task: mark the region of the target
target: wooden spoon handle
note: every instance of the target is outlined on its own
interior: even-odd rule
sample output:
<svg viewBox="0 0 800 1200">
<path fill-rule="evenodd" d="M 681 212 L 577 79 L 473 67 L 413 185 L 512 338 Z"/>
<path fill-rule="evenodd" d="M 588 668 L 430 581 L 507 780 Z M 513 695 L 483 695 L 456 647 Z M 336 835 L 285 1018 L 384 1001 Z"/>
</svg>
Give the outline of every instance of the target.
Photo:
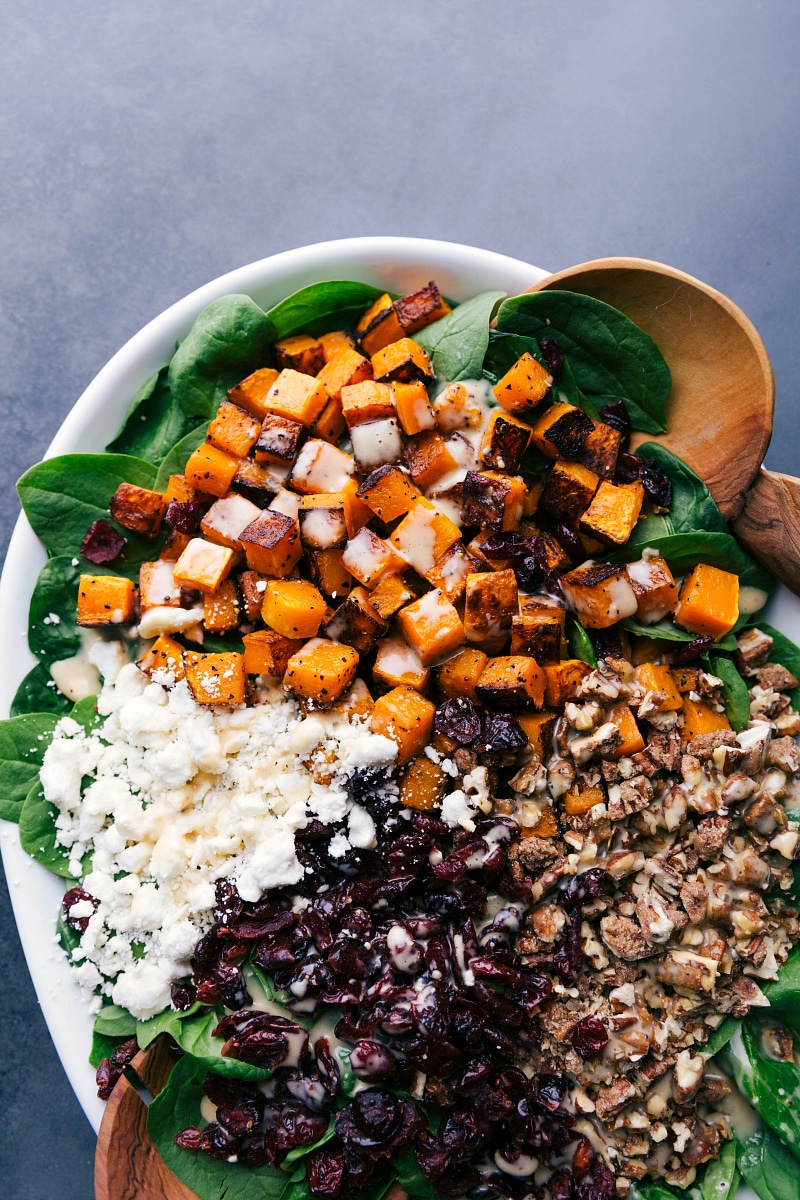
<svg viewBox="0 0 800 1200">
<path fill-rule="evenodd" d="M 746 494 L 742 511 L 732 524 L 732 528 L 739 540 L 752 555 L 796 594 L 800 595 L 800 479 L 762 468 L 753 485 Z"/>
</svg>

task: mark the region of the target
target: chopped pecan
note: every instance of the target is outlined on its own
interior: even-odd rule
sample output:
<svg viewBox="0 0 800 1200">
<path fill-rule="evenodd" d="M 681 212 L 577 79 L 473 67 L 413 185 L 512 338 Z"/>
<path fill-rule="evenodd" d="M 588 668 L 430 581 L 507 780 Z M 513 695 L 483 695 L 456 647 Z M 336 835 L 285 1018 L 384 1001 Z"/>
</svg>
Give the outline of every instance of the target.
<svg viewBox="0 0 800 1200">
<path fill-rule="evenodd" d="M 736 663 L 740 670 L 747 674 L 766 663 L 773 648 L 773 638 L 754 627 L 740 634 L 737 640 Z"/>
<path fill-rule="evenodd" d="M 731 823 L 729 818 L 718 816 L 709 816 L 700 821 L 693 835 L 692 844 L 702 861 L 713 861 L 719 857 L 727 840 Z"/>
<path fill-rule="evenodd" d="M 736 734 L 729 730 L 719 730 L 709 733 L 696 735 L 688 744 L 688 753 L 701 760 L 710 759 L 715 749 L 722 746 L 734 745 L 736 741 Z"/>
<path fill-rule="evenodd" d="M 699 881 L 687 881 L 681 886 L 680 895 L 681 901 L 692 924 L 698 924 L 705 920 L 708 912 L 708 894 L 705 884 Z"/>
<path fill-rule="evenodd" d="M 631 961 L 653 956 L 658 951 L 647 942 L 641 929 L 632 919 L 610 914 L 603 917 L 600 923 L 602 940 L 609 949 L 620 958 Z"/>
<path fill-rule="evenodd" d="M 774 663 L 769 663 L 757 671 L 758 684 L 763 688 L 778 692 L 789 691 L 798 686 L 798 680 L 790 671 L 781 665 Z"/>
<path fill-rule="evenodd" d="M 605 1122 L 619 1113 L 630 1101 L 636 1097 L 636 1087 L 626 1078 L 622 1077 L 615 1080 L 611 1085 L 601 1088 L 595 1103 L 595 1109 L 598 1117 Z"/>
<path fill-rule="evenodd" d="M 785 736 L 773 740 L 770 744 L 767 755 L 767 760 L 770 764 L 778 767 L 788 774 L 794 774 L 800 772 L 800 748 L 793 737 Z"/>
</svg>

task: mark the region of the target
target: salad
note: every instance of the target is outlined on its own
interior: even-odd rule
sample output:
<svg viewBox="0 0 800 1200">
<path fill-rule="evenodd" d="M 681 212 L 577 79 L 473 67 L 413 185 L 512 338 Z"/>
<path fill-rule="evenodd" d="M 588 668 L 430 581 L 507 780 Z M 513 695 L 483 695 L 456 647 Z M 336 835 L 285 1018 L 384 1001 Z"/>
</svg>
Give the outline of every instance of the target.
<svg viewBox="0 0 800 1200">
<path fill-rule="evenodd" d="M 170 1038 L 177 1064 L 148 1111 L 148 1130 L 169 1168 L 203 1200 L 407 1195 L 550 1200 L 733 1199 L 742 1178 L 765 1200 L 797 1196 L 800 960 L 797 902 L 800 650 L 762 619 L 775 580 L 736 543 L 703 481 L 658 441 L 631 448 L 631 431 L 665 431 L 671 374 L 655 343 L 621 313 L 589 297 L 553 291 L 508 298 L 494 291 L 452 307 L 433 281 L 401 298 L 353 281 L 308 286 L 265 313 L 247 296 L 226 296 L 203 311 L 169 363 L 141 390 L 105 455 L 63 455 L 30 468 L 17 485 L 25 514 L 50 554 L 30 599 L 29 644 L 38 659 L 0 727 L 1 817 L 18 822 L 23 848 L 66 882 L 57 934 L 95 1016 L 91 1061 L 105 1099 L 140 1049 Z"/>
</svg>

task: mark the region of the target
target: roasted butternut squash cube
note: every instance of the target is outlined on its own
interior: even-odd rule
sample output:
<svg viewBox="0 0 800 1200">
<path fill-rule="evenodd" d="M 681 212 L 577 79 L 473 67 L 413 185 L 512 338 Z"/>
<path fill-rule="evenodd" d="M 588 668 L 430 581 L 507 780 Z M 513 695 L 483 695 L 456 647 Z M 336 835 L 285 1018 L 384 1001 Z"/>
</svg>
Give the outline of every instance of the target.
<svg viewBox="0 0 800 1200">
<path fill-rule="evenodd" d="M 282 580 L 269 580 L 266 590 L 262 613 L 265 624 L 288 638 L 315 638 L 326 611 L 326 603 L 318 589 L 310 582 L 303 580 Z"/>
<path fill-rule="evenodd" d="M 674 578 L 666 562 L 662 556 L 647 550 L 641 560 L 627 564 L 627 573 L 637 600 L 637 617 L 644 624 L 655 623 L 677 608 L 679 597 Z"/>
<path fill-rule="evenodd" d="M 423 383 L 417 380 L 406 383 L 395 381 L 390 384 L 397 417 L 404 432 L 408 437 L 427 430 L 435 429 L 436 421 L 427 392 Z"/>
<path fill-rule="evenodd" d="M 342 409 L 341 400 L 332 397 L 310 428 L 311 437 L 321 439 L 334 445 L 338 443 L 347 428 Z"/>
<path fill-rule="evenodd" d="M 467 576 L 471 573 L 479 573 L 482 569 L 483 564 L 467 550 L 462 541 L 458 540 L 452 543 L 444 553 L 437 557 L 432 568 L 425 573 L 425 578 L 435 587 L 441 589 L 449 601 L 454 604 L 459 603 L 465 596 Z"/>
<path fill-rule="evenodd" d="M 260 618 L 267 582 L 267 577 L 255 571 L 247 569 L 238 578 L 238 582 L 240 594 L 240 601 L 244 617 L 247 622 L 252 623 Z"/>
<path fill-rule="evenodd" d="M 347 483 L 355 473 L 355 463 L 352 457 L 325 441 L 318 439 L 309 439 L 301 449 L 291 469 L 287 482 L 294 490 L 304 494 L 341 492 L 345 490 Z"/>
<path fill-rule="evenodd" d="M 598 540 L 605 545 L 621 546 L 627 543 L 639 517 L 644 497 L 644 488 L 640 482 L 616 485 L 606 480 L 601 480 L 589 507 L 580 518 L 580 531 Z"/>
<path fill-rule="evenodd" d="M 472 388 L 461 382 L 450 382 L 435 398 L 432 405 L 437 424 L 442 433 L 452 433 L 466 429 L 477 429 L 485 420 L 485 407 Z"/>
<path fill-rule="evenodd" d="M 535 515 L 538 509 L 544 486 L 544 480 L 526 473 L 521 476 L 525 485 L 526 491 L 523 503 L 523 518 L 529 518 Z"/>
<path fill-rule="evenodd" d="M 480 456 L 484 464 L 489 468 L 516 474 L 519 470 L 522 459 L 530 444 L 532 435 L 531 427 L 502 408 L 497 408 L 493 412 L 482 438 L 480 448 Z"/>
<path fill-rule="evenodd" d="M 174 474 L 169 476 L 168 485 L 164 493 L 164 499 L 168 502 L 173 501 L 180 503 L 201 502 L 211 498 L 190 485 L 183 474 Z"/>
<path fill-rule="evenodd" d="M 373 377 L 373 369 L 370 360 L 351 347 L 341 347 L 317 374 L 317 380 L 324 386 L 331 397 L 341 399 L 342 387 L 353 385 Z"/>
<path fill-rule="evenodd" d="M 294 461 L 306 436 L 306 428 L 301 423 L 269 412 L 263 422 L 255 446 L 255 460 L 260 463 L 268 462 L 288 466 Z"/>
<path fill-rule="evenodd" d="M 560 832 L 558 822 L 553 808 L 551 804 L 542 811 L 535 824 L 531 826 L 521 826 L 520 833 L 521 838 L 536 837 L 550 838 L 558 836 Z"/>
<path fill-rule="evenodd" d="M 515 709 L 541 707 L 544 701 L 545 681 L 544 673 L 533 657 L 519 655 L 490 658 L 474 689 L 479 699 L 488 706 Z"/>
<path fill-rule="evenodd" d="M 594 473 L 577 463 L 560 460 L 553 465 L 548 473 L 540 500 L 540 508 L 568 524 L 575 523 L 591 503 L 601 481 Z"/>
<path fill-rule="evenodd" d="M 344 550 L 332 550 L 308 551 L 307 556 L 309 571 L 312 581 L 324 595 L 334 600 L 348 595 L 355 581 L 343 562 Z"/>
<path fill-rule="evenodd" d="M 183 648 L 178 642 L 168 635 L 162 634 L 153 643 L 143 656 L 137 662 L 137 667 L 150 677 L 158 675 L 158 682 L 167 681 L 178 682 L 184 678 L 183 655 Z"/>
<path fill-rule="evenodd" d="M 349 428 L 367 422 L 396 416 L 394 401 L 391 386 L 370 379 L 360 383 L 343 387 L 341 393 L 342 413 Z"/>
<path fill-rule="evenodd" d="M 566 621 L 566 609 L 555 600 L 543 595 L 537 595 L 519 594 L 519 611 L 521 616 L 530 616 L 539 615 L 552 617 L 558 620 L 563 634 Z"/>
<path fill-rule="evenodd" d="M 223 401 L 208 428 L 207 440 L 219 449 L 237 458 L 243 458 L 248 455 L 258 439 L 261 427 L 259 421 L 243 409 L 228 401 Z"/>
<path fill-rule="evenodd" d="M 391 534 L 389 540 L 403 559 L 422 575 L 430 571 L 438 559 L 456 542 L 460 540 L 460 529 L 447 517 L 427 501 L 421 499 L 407 514 Z"/>
<path fill-rule="evenodd" d="M 227 495 L 241 460 L 207 442 L 197 448 L 190 457 L 184 469 L 184 474 L 189 484 L 200 490 L 220 498 Z"/>
<path fill-rule="evenodd" d="M 173 571 L 174 578 L 177 583 L 200 591 L 206 594 L 215 592 L 227 577 L 231 568 L 234 553 L 231 548 L 212 543 L 202 538 L 193 538 L 189 543 L 175 564 Z"/>
<path fill-rule="evenodd" d="M 637 601 L 624 567 L 614 563 L 590 563 L 578 567 L 562 576 L 562 586 L 572 608 L 584 626 L 591 628 L 606 628 L 625 618 L 632 616 L 637 611 Z"/>
<path fill-rule="evenodd" d="M 414 482 L 421 490 L 426 491 L 448 474 L 455 470 L 458 464 L 448 450 L 444 441 L 440 434 L 432 430 L 417 434 L 408 439 L 404 451 L 404 462 Z"/>
<path fill-rule="evenodd" d="M 495 398 L 507 411 L 523 415 L 534 411 L 548 395 L 553 382 L 552 376 L 531 354 L 526 352 L 518 359 L 492 389 Z"/>
<path fill-rule="evenodd" d="M 358 481 L 351 477 L 341 490 L 348 495 L 350 503 L 350 518 L 353 524 L 353 536 L 359 529 L 373 520 L 374 514 L 367 504 L 358 496 Z"/>
<path fill-rule="evenodd" d="M 97 627 L 132 624 L 135 618 L 135 589 L 132 581 L 116 576 L 105 576 L 82 574 L 79 581 L 77 612 L 77 625 L 85 627 Z"/>
<path fill-rule="evenodd" d="M 666 698 L 659 703 L 659 711 L 680 711 L 683 707 L 683 700 L 681 694 L 676 685 L 669 667 L 648 662 L 640 665 L 636 668 L 636 680 L 647 693 L 659 693 Z"/>
<path fill-rule="evenodd" d="M 332 706 L 332 711 L 344 713 L 351 723 L 361 723 L 365 718 L 370 718 L 374 708 L 374 701 L 365 682 L 357 676 L 349 690 L 342 695 Z"/>
<path fill-rule="evenodd" d="M 283 579 L 292 572 L 302 554 L 298 525 L 292 518 L 278 511 L 269 509 L 261 512 L 240 534 L 240 541 L 250 568 L 266 575 Z"/>
<path fill-rule="evenodd" d="M 177 530 L 172 530 L 167 536 L 159 552 L 159 560 L 168 561 L 172 563 L 176 562 L 191 539 L 191 535 L 183 533 Z"/>
<path fill-rule="evenodd" d="M 388 464 L 374 470 L 359 486 L 357 495 L 381 521 L 387 524 L 406 514 L 422 499 L 422 495 L 412 482 L 408 474 L 400 467 Z"/>
<path fill-rule="evenodd" d="M 306 334 L 298 334 L 277 341 L 274 346 L 275 360 L 280 369 L 291 369 L 314 377 L 324 365 L 325 359 L 324 349 L 321 342 Z"/>
<path fill-rule="evenodd" d="M 324 367 L 317 378 L 291 369 L 282 370 L 270 389 L 266 402 L 268 410 L 277 415 L 297 422 L 306 427 L 311 425 L 328 403 L 329 395 L 322 379 Z"/>
<path fill-rule="evenodd" d="M 622 703 L 611 708 L 608 713 L 608 720 L 617 725 L 623 739 L 621 745 L 611 752 L 602 756 L 616 761 L 623 757 L 629 757 L 645 748 L 645 742 L 630 706 Z"/>
<path fill-rule="evenodd" d="M 400 298 L 394 302 L 394 307 L 403 330 L 408 335 L 412 334 L 441 318 L 451 311 L 450 307 L 440 294 L 436 283 L 432 280 L 416 292 Z"/>
<path fill-rule="evenodd" d="M 434 727 L 435 706 L 410 687 L 396 687 L 376 701 L 370 724 L 373 732 L 381 734 L 396 742 L 398 749 L 397 765 L 404 765 L 419 753 L 430 740 Z"/>
<path fill-rule="evenodd" d="M 230 494 L 225 497 L 216 500 L 207 511 L 201 521 L 201 531 L 208 541 L 238 550 L 242 549 L 241 537 L 245 528 L 260 516 L 262 510 L 242 495 Z"/>
<path fill-rule="evenodd" d="M 500 650 L 510 636 L 513 618 L 518 612 L 518 593 L 516 577 L 512 568 L 499 571 L 468 574 L 466 582 L 464 627 L 467 642 L 479 644 L 490 653 Z"/>
<path fill-rule="evenodd" d="M 406 807 L 419 811 L 428 811 L 438 808 L 447 789 L 448 778 L 441 766 L 433 762 L 425 754 L 410 760 L 400 778 L 400 803 Z"/>
<path fill-rule="evenodd" d="M 354 680 L 359 661 L 358 654 L 353 648 L 333 643 L 324 639 L 313 638 L 289 660 L 284 677 L 284 686 L 297 695 L 313 701 L 322 707 L 328 707 L 340 698 L 350 687 Z"/>
<path fill-rule="evenodd" d="M 247 674 L 265 674 L 274 678 L 283 679 L 290 658 L 300 650 L 304 644 L 302 639 L 287 638 L 271 628 L 252 632 L 243 636 L 245 670 Z"/>
<path fill-rule="evenodd" d="M 464 525 L 497 531 L 509 531 L 517 528 L 522 517 L 526 488 L 521 478 L 487 470 L 482 472 L 468 471 L 463 482 L 462 503 L 462 517 Z"/>
<path fill-rule="evenodd" d="M 184 651 L 185 677 L 195 703 L 207 705 L 227 704 L 236 705 L 245 703 L 247 679 L 242 655 L 235 652 L 213 653 L 204 654 Z"/>
<path fill-rule="evenodd" d="M 327 364 L 336 353 L 343 349 L 354 349 L 354 344 L 353 339 L 347 331 L 341 330 L 337 330 L 320 335 L 318 340 L 323 349 L 324 359 Z"/>
<path fill-rule="evenodd" d="M 602 479 L 613 479 L 621 446 L 621 435 L 617 430 L 602 422 L 592 421 L 593 429 L 585 439 L 576 460 L 592 471 Z"/>
<path fill-rule="evenodd" d="M 408 587 L 400 575 L 387 575 L 380 581 L 371 593 L 372 605 L 382 620 L 390 621 L 403 606 L 416 599 L 416 593 Z"/>
<path fill-rule="evenodd" d="M 373 677 L 391 688 L 402 686 L 411 687 L 418 691 L 424 691 L 427 687 L 431 672 L 422 662 L 418 653 L 402 639 L 398 637 L 386 637 L 379 642 L 373 669 Z"/>
<path fill-rule="evenodd" d="M 344 549 L 352 529 L 352 520 L 348 524 L 349 497 L 343 493 L 318 493 L 302 499 L 298 515 L 301 544 L 308 550 Z"/>
<path fill-rule="evenodd" d="M 420 345 L 407 336 L 401 338 L 385 346 L 371 355 L 371 361 L 374 378 L 387 383 L 391 381 L 408 382 L 414 380 L 433 381 L 434 375 L 428 354 Z"/>
<path fill-rule="evenodd" d="M 269 511 L 278 512 L 291 518 L 299 526 L 299 512 L 301 501 L 301 496 L 294 492 L 283 488 L 273 497 L 269 505 Z"/>
<path fill-rule="evenodd" d="M 268 394 L 273 384 L 278 377 L 279 372 L 273 368 L 260 368 L 228 391 L 228 397 L 230 401 L 246 411 L 259 420 L 263 420 L 269 410 L 266 403 Z"/>
<path fill-rule="evenodd" d="M 162 493 L 123 482 L 118 487 L 110 502 L 109 510 L 111 518 L 124 528 L 151 538 L 158 536 L 168 501 Z"/>
<path fill-rule="evenodd" d="M 718 713 L 706 702 L 692 700 L 689 695 L 683 697 L 684 722 L 681 732 L 684 740 L 690 740 L 696 736 L 721 730 L 727 730 L 731 728 L 725 713 Z"/>
<path fill-rule="evenodd" d="M 403 442 L 398 423 L 395 418 L 385 418 L 356 425 L 350 428 L 350 439 L 353 450 L 353 455 L 359 471 L 366 475 L 383 465 L 398 463 L 403 456 Z"/>
<path fill-rule="evenodd" d="M 437 659 L 459 647 L 465 640 L 464 626 L 455 608 L 440 589 L 433 589 L 397 613 L 397 624 L 407 642 L 419 655 L 423 665 L 428 666 Z"/>
<path fill-rule="evenodd" d="M 511 627 L 511 654 L 532 655 L 539 663 L 558 661 L 561 657 L 563 627 L 559 617 L 541 614 L 513 616 Z"/>
<path fill-rule="evenodd" d="M 684 581 L 680 594 L 680 599 L 674 618 L 677 624 L 695 633 L 709 635 L 718 640 L 733 628 L 739 616 L 739 580 L 737 575 L 700 562 L 690 573 Z"/>
<path fill-rule="evenodd" d="M 203 623 L 206 631 L 214 633 L 224 633 L 237 627 L 240 619 L 240 613 L 237 589 L 233 580 L 228 579 L 224 581 L 216 591 L 204 596 L 204 614 Z"/>
<path fill-rule="evenodd" d="M 407 570 L 408 564 L 389 543 L 378 537 L 372 530 L 365 527 L 345 546 L 342 560 L 345 567 L 360 583 L 369 588 L 374 588 L 383 577 L 391 574 L 398 575 Z"/>
<path fill-rule="evenodd" d="M 398 317 L 391 296 L 385 292 L 369 307 L 359 320 L 356 327 L 356 334 L 365 353 L 370 355 L 404 336 L 404 331 Z"/>
<path fill-rule="evenodd" d="M 388 623 L 379 617 L 373 606 L 369 595 L 363 587 L 355 587 L 325 624 L 325 633 L 330 639 L 353 647 L 361 655 L 367 654 L 388 631 Z"/>
<path fill-rule="evenodd" d="M 229 491 L 242 495 L 260 507 L 267 506 L 282 489 L 281 468 L 270 470 L 269 465 L 258 463 L 252 457 L 239 460 Z"/>
<path fill-rule="evenodd" d="M 441 693 L 448 698 L 467 697 L 474 702 L 478 699 L 474 688 L 488 662 L 488 657 L 482 650 L 466 647 L 433 668 L 434 680 Z"/>
<path fill-rule="evenodd" d="M 692 691 L 696 691 L 698 680 L 698 669 L 691 667 L 672 667 L 671 672 L 675 685 L 679 693 L 684 694 Z"/>
<path fill-rule="evenodd" d="M 566 402 L 558 402 L 547 408 L 532 426 L 532 443 L 545 457 L 555 460 L 561 458 L 570 458 L 570 454 L 562 454 L 558 444 L 549 438 L 550 429 L 555 429 L 560 441 L 577 455 L 589 433 L 591 426 L 586 426 L 582 410 Z M 574 428 L 569 427 L 571 422 Z M 559 437 L 559 426 L 561 433 Z"/>
<path fill-rule="evenodd" d="M 596 805 L 605 803 L 606 796 L 599 784 L 591 785 L 582 780 L 572 786 L 565 795 L 563 802 L 564 812 L 569 816 L 578 816 L 583 815 Z"/>
<path fill-rule="evenodd" d="M 520 713 L 516 718 L 534 751 L 543 762 L 553 753 L 553 737 L 559 714 L 548 710 L 534 713 Z M 544 669 L 546 678 L 546 668 Z"/>
<path fill-rule="evenodd" d="M 541 664 L 545 679 L 545 704 L 551 708 L 562 708 L 566 701 L 576 698 L 577 689 L 581 682 L 591 672 L 591 666 L 579 659 L 567 659 L 557 662 Z"/>
<path fill-rule="evenodd" d="M 181 590 L 173 575 L 173 561 L 159 559 L 154 562 L 143 562 L 139 570 L 139 608 L 141 613 L 156 607 L 181 607 Z"/>
</svg>

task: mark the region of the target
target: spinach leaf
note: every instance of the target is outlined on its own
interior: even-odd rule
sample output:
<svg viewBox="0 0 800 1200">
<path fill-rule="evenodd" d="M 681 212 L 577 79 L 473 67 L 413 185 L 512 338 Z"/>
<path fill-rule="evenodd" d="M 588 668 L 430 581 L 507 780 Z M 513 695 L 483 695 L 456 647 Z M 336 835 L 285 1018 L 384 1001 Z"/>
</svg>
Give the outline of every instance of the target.
<svg viewBox="0 0 800 1200">
<path fill-rule="evenodd" d="M 66 921 L 62 904 L 60 905 L 56 922 L 56 932 L 59 943 L 68 960 L 72 963 L 72 952 L 79 946 L 81 934 Z M 70 878 L 65 880 L 66 887 L 65 892 L 75 885 L 77 881 Z"/>
<path fill-rule="evenodd" d="M 315 283 L 297 291 L 269 310 L 267 314 L 274 326 L 276 338 L 281 339 L 302 331 L 314 337 L 338 329 L 346 329 L 355 325 L 365 310 L 382 294 L 381 290 L 370 285 L 358 282 L 333 280 Z"/>
<path fill-rule="evenodd" d="M 13 718 L 0 722 L 0 818 L 11 821 L 18 821 L 24 802 L 38 776 L 44 753 L 59 718 L 54 714 L 37 713 Z"/>
<path fill-rule="evenodd" d="M 635 635 L 668 641 L 688 643 L 696 639 L 697 635 L 678 626 L 668 617 L 651 624 L 645 624 L 633 617 L 624 619 L 620 624 L 622 628 Z M 734 651 L 736 647 L 735 637 L 730 633 L 723 636 L 715 645 L 717 649 Z"/>
<path fill-rule="evenodd" d="M 407 1149 L 394 1160 L 393 1164 L 397 1174 L 397 1180 L 403 1190 L 415 1200 L 437 1200 L 439 1194 L 434 1188 L 432 1184 L 421 1172 L 413 1149 Z"/>
<path fill-rule="evenodd" d="M 754 586 L 769 593 L 776 587 L 776 581 L 772 575 L 759 565 L 746 553 L 732 535 L 722 532 L 685 532 L 652 538 L 648 536 L 635 544 L 630 542 L 624 547 L 608 556 L 611 561 L 631 561 L 640 556 L 643 546 L 651 547 L 665 558 L 674 574 L 681 575 L 688 573 L 699 561 L 739 575 L 741 585 Z"/>
<path fill-rule="evenodd" d="M 165 492 L 168 485 L 170 475 L 182 473 L 191 454 L 205 440 L 208 427 L 208 421 L 192 429 L 174 445 L 161 462 L 153 486 L 154 490 Z"/>
<path fill-rule="evenodd" d="M 97 710 L 97 696 L 93 695 L 86 697 L 75 703 L 68 715 L 82 726 L 87 735 L 103 724 L 104 718 L 100 716 Z"/>
<path fill-rule="evenodd" d="M 762 1119 L 790 1148 L 797 1146 L 796 1154 L 800 1157 L 800 1114 L 786 1102 L 787 1098 L 797 1094 L 800 1087 L 800 1068 L 793 1062 L 780 1062 L 762 1053 L 761 1044 L 762 1027 L 760 1022 L 748 1020 L 742 1024 L 741 1036 L 730 1043 L 723 1053 L 722 1061 L 725 1069 L 733 1078 L 738 1088 L 757 1111 Z"/>
<path fill-rule="evenodd" d="M 94 1025 L 94 1032 L 101 1036 L 123 1040 L 134 1036 L 140 1023 L 125 1009 L 120 1006 L 112 1004 L 106 1004 L 96 1015 Z"/>
<path fill-rule="evenodd" d="M 169 365 L 168 382 L 176 403 L 190 422 L 195 423 L 213 417 L 230 388 L 258 368 L 266 364 L 270 346 L 276 338 L 275 326 L 270 318 L 250 297 L 243 295 L 227 295 L 213 301 L 196 319 L 186 338 L 178 348 Z"/>
<path fill-rule="evenodd" d="M 747 684 L 730 658 L 711 656 L 711 667 L 713 674 L 722 680 L 724 687 L 724 702 L 726 715 L 733 729 L 738 732 L 746 728 L 750 717 L 750 699 Z"/>
<path fill-rule="evenodd" d="M 543 362 L 538 342 L 532 337 L 490 329 L 489 344 L 483 364 L 482 375 L 494 385 L 511 367 L 522 354 L 529 353 L 538 361 Z M 579 407 L 595 420 L 599 419 L 598 409 L 583 393 L 578 386 L 568 361 L 565 362 L 561 375 L 551 390 L 553 398 Z"/>
<path fill-rule="evenodd" d="M 72 657 L 81 649 L 81 639 L 76 620 L 77 597 L 81 567 L 73 565 L 72 557 L 59 556 L 49 559 L 43 566 L 36 583 L 30 604 L 28 623 L 28 641 L 30 649 L 48 669 L 52 663 Z"/>
<path fill-rule="evenodd" d="M 482 366 L 489 342 L 489 323 L 497 303 L 505 297 L 506 292 L 490 291 L 479 295 L 458 306 L 444 317 L 416 333 L 414 339 L 430 353 L 437 381 L 441 383 L 464 379 L 481 379 Z"/>
<path fill-rule="evenodd" d="M 762 984 L 762 989 L 769 1000 L 773 1011 L 779 1013 L 782 1019 L 795 1030 L 796 1035 L 800 1036 L 800 947 L 795 947 L 790 953 L 785 964 L 780 968 L 777 979 Z"/>
<path fill-rule="evenodd" d="M 225 1042 L 224 1038 L 211 1036 L 223 1013 L 223 1009 L 189 1010 L 185 1013 L 167 1011 L 152 1019 L 157 1025 L 144 1021 L 142 1025 L 150 1027 L 142 1030 L 146 1045 L 161 1032 L 168 1032 L 184 1052 L 203 1065 L 205 1071 L 212 1070 L 221 1075 L 255 1081 L 267 1079 L 273 1074 L 272 1070 L 261 1069 L 235 1059 L 222 1056 L 221 1052 Z"/>
<path fill-rule="evenodd" d="M 771 661 L 778 663 L 790 671 L 800 680 L 800 648 L 787 636 L 767 623 L 757 619 L 756 627 L 773 638 L 773 647 L 769 657 Z M 800 704 L 800 685 L 790 693 L 793 707 L 797 708 Z"/>
<path fill-rule="evenodd" d="M 180 1148 L 174 1143 L 175 1134 L 191 1125 L 202 1129 L 205 1125 L 199 1109 L 203 1095 L 202 1086 L 207 1070 L 205 1065 L 185 1056 L 175 1066 L 165 1087 L 150 1105 L 147 1115 L 147 1129 L 157 1149 L 171 1171 L 202 1200 L 278 1200 L 291 1184 L 288 1174 L 268 1165 L 253 1169 Z"/>
<path fill-rule="evenodd" d="M 711 1034 L 706 1043 L 701 1049 L 702 1055 L 707 1058 L 711 1058 L 724 1048 L 741 1026 L 742 1019 L 728 1016 L 722 1022 Z"/>
<path fill-rule="evenodd" d="M 38 862 L 52 872 L 66 878 L 72 874 L 69 868 L 70 851 L 56 842 L 56 833 L 55 820 L 58 815 L 58 809 L 44 798 L 40 782 L 38 776 L 30 789 L 21 808 L 19 819 L 19 831 L 22 848 Z"/>
<path fill-rule="evenodd" d="M 53 713 L 59 715 L 67 715 L 71 706 L 71 701 L 60 692 L 46 667 L 38 663 L 27 675 L 19 686 L 10 706 L 10 716 L 15 717 L 39 713 Z"/>
<path fill-rule="evenodd" d="M 738 1173 L 736 1163 L 736 1148 L 734 1142 L 728 1142 L 724 1146 L 718 1159 L 709 1163 L 703 1175 L 701 1186 L 702 1200 L 733 1200 L 736 1193 L 738 1181 Z"/>
<path fill-rule="evenodd" d="M 570 615 L 568 619 L 567 639 L 570 658 L 579 659 L 597 668 L 597 659 L 593 644 L 586 629 L 577 619 Z"/>
<path fill-rule="evenodd" d="M 167 382 L 168 367 L 165 367 L 147 382 L 134 399 L 119 433 L 106 447 L 107 452 L 135 456 L 157 465 L 177 441 L 189 431 L 193 424 L 176 401 Z"/>
<path fill-rule="evenodd" d="M 330 1141 L 335 1134 L 335 1128 L 334 1119 L 331 1119 L 328 1128 L 323 1136 L 314 1143 L 307 1146 L 298 1146 L 289 1151 L 284 1161 L 284 1169 Z"/>
<path fill-rule="evenodd" d="M 640 457 L 653 459 L 657 465 L 669 475 L 673 486 L 673 496 L 670 511 L 664 514 L 651 514 L 637 524 L 631 538 L 631 543 L 639 545 L 651 544 L 651 539 L 677 533 L 700 532 L 727 532 L 727 524 L 705 484 L 685 462 L 660 443 L 647 441 L 638 447 L 636 452 Z"/>
<path fill-rule="evenodd" d="M 750 1134 L 734 1123 L 732 1129 L 737 1145 L 737 1167 L 743 1178 L 753 1189 L 761 1200 L 797 1200 L 798 1190 L 798 1162 L 787 1146 L 768 1128 L 762 1124 Z"/>
<path fill-rule="evenodd" d="M 664 1184 L 659 1182 L 650 1181 L 645 1183 L 641 1183 L 636 1186 L 636 1192 L 642 1200 L 678 1200 L 678 1194 Z"/>
<path fill-rule="evenodd" d="M 669 368 L 654 341 L 621 312 L 594 298 L 564 291 L 544 291 L 511 298 L 502 304 L 497 315 L 497 326 L 501 331 L 521 334 L 536 338 L 553 337 L 561 344 L 568 358 L 577 386 L 598 407 L 621 399 L 626 403 L 634 428 L 658 433 L 665 430 L 666 401 L 672 385 Z"/>
<path fill-rule="evenodd" d="M 153 488 L 156 474 L 155 466 L 133 456 L 110 454 L 70 454 L 46 460 L 30 468 L 18 482 L 17 489 L 23 509 L 33 529 L 51 555 L 78 557 L 83 538 L 93 521 L 108 516 L 108 504 L 122 481 L 146 488 Z M 138 568 L 141 563 L 154 557 L 158 549 L 158 541 L 125 530 L 128 544 L 114 564 L 114 571 L 138 580 Z"/>
</svg>

